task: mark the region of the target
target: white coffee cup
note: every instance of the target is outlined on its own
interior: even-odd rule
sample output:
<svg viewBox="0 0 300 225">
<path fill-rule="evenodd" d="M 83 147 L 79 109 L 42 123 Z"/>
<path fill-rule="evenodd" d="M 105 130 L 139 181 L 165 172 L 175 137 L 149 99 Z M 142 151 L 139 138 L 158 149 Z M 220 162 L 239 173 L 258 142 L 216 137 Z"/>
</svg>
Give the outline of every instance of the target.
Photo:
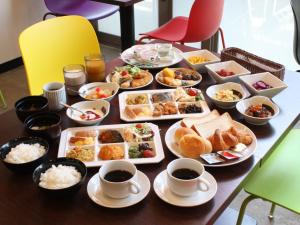
<svg viewBox="0 0 300 225">
<path fill-rule="evenodd" d="M 43 86 L 43 94 L 48 100 L 49 109 L 54 111 L 58 111 L 64 108 L 64 106 L 59 103 L 61 102 L 66 103 L 66 92 L 64 84 L 59 82 L 50 82 L 52 83 L 48 83 Z"/>
<path fill-rule="evenodd" d="M 191 195 L 198 191 L 204 191 L 204 192 L 209 190 L 210 186 L 209 182 L 203 178 L 203 174 L 205 170 L 203 165 L 198 161 L 193 159 L 185 158 L 182 158 L 174 160 L 168 164 L 167 169 L 167 182 L 170 189 L 173 193 L 177 195 L 186 197 Z M 188 169 L 197 172 L 198 176 L 192 179 L 182 179 L 178 178 L 173 175 L 174 171 L 178 170 L 179 169 Z"/>
<path fill-rule="evenodd" d="M 118 160 L 107 162 L 99 169 L 99 173 L 100 183 L 103 193 L 112 198 L 120 199 L 121 198 L 125 198 L 129 196 L 131 194 L 136 194 L 140 193 L 141 188 L 139 184 L 137 182 L 137 170 L 135 166 L 131 162 L 119 160 Z M 113 171 L 126 171 L 132 174 L 132 176 L 130 179 L 120 182 L 114 182 L 106 180 L 105 177 L 108 173 Z"/>
</svg>

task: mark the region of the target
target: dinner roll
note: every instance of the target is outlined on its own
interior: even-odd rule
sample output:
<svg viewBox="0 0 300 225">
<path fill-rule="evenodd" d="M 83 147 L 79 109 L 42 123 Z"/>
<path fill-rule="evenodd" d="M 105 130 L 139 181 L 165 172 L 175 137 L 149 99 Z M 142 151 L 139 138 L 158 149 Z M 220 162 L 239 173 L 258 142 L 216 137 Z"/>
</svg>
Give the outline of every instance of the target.
<svg viewBox="0 0 300 225">
<path fill-rule="evenodd" d="M 199 136 L 195 134 L 185 134 L 180 140 L 179 144 L 179 148 L 181 152 L 182 155 L 189 158 L 199 158 L 201 154 L 209 153 L 212 152 L 212 146 L 210 142 L 205 138 Z"/>
<path fill-rule="evenodd" d="M 195 134 L 196 136 L 196 132 L 190 128 L 183 127 L 179 127 L 181 128 L 178 128 L 175 132 L 174 138 L 176 143 L 179 144 L 180 139 L 185 135 L 188 134 Z"/>
</svg>

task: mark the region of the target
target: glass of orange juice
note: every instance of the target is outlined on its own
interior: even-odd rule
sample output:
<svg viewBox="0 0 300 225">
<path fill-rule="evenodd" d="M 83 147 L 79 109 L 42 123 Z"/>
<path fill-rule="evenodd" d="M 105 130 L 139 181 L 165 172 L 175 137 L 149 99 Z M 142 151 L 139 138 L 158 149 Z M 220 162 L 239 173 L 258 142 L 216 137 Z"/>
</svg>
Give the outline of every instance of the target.
<svg viewBox="0 0 300 225">
<path fill-rule="evenodd" d="M 85 61 L 86 71 L 87 81 L 90 82 L 101 82 L 105 81 L 105 62 L 103 56 L 99 54 L 91 54 L 84 57 Z"/>
</svg>

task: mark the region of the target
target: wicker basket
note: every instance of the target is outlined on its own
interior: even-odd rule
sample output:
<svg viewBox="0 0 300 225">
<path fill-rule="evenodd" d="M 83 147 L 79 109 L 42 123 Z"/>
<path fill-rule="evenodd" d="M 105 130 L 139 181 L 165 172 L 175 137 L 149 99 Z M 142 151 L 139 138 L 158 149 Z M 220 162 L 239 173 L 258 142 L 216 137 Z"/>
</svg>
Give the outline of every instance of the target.
<svg viewBox="0 0 300 225">
<path fill-rule="evenodd" d="M 285 67 L 282 65 L 274 62 L 255 55 L 238 48 L 232 47 L 230 48 L 226 48 L 221 51 L 221 61 L 224 61 L 233 60 L 240 64 L 246 68 L 253 73 L 269 72 L 276 76 L 277 77 L 282 80 L 284 79 Z"/>
</svg>

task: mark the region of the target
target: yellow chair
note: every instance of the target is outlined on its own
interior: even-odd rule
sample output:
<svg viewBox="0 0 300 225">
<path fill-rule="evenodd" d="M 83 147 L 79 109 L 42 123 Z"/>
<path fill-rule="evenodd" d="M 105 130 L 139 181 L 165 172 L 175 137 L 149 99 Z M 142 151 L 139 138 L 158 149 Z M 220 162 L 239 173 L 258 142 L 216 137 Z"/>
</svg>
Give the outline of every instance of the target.
<svg viewBox="0 0 300 225">
<path fill-rule="evenodd" d="M 19 43 L 26 71 L 28 84 L 31 95 L 38 95 L 42 93 L 42 88 L 44 84 L 53 81 L 64 82 L 63 73 L 63 66 L 70 64 L 84 64 L 84 56 L 90 54 L 100 54 L 100 48 L 95 31 L 88 20 L 79 16 L 65 16 L 51 19 L 37 23 L 28 28 L 21 33 L 19 39 Z"/>
</svg>

